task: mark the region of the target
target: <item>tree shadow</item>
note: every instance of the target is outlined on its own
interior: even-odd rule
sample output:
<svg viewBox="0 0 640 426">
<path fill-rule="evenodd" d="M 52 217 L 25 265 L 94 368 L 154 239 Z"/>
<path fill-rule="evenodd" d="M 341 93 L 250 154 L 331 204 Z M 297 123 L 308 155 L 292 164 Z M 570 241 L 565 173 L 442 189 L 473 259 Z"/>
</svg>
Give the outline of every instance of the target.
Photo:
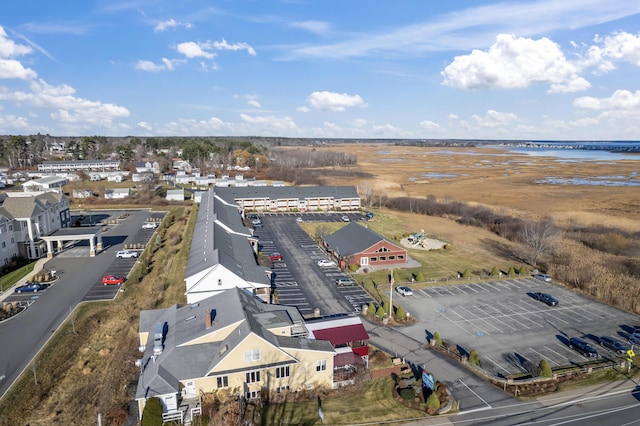
<svg viewBox="0 0 640 426">
<path fill-rule="evenodd" d="M 479 241 L 484 245 L 484 246 L 491 254 L 518 262 L 522 263 L 524 261 L 510 246 L 488 238 L 484 238 Z"/>
</svg>

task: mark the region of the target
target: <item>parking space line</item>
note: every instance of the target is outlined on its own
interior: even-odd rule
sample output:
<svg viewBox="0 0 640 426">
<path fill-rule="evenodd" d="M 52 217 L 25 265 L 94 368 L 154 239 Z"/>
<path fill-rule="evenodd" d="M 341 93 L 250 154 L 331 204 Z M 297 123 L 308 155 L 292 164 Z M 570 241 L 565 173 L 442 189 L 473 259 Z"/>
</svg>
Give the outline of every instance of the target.
<svg viewBox="0 0 640 426">
<path fill-rule="evenodd" d="M 523 319 L 530 322 L 535 322 L 528 318 L 526 315 L 519 312 L 515 311 L 504 305 L 501 305 L 502 308 L 508 312 L 505 312 L 507 313 L 501 312 L 503 316 L 507 317 L 513 320 L 519 324 L 527 330 L 532 328 L 528 326 L 523 322 L 516 318 L 516 316 L 525 318 Z M 497 310 L 495 307 L 491 307 L 492 309 L 496 309 Z"/>
<path fill-rule="evenodd" d="M 508 374 L 512 374 L 512 372 L 508 370 L 501 366 L 501 364 L 497 363 L 497 362 L 487 356 L 483 354 L 482 358 L 487 360 L 496 366 L 504 371 Z"/>
<path fill-rule="evenodd" d="M 463 306 L 460 306 L 460 308 L 464 310 L 470 314 L 470 315 L 474 316 L 477 320 L 485 322 L 488 325 L 496 330 L 500 333 L 503 333 L 501 329 L 498 328 L 486 320 L 486 319 L 479 317 L 473 313 Z"/>
<path fill-rule="evenodd" d="M 545 356 L 534 349 L 530 347 L 528 349 L 539 356 L 541 357 L 539 358 L 546 360 L 550 363 L 556 365 L 554 366 L 559 366 L 560 364 L 555 361 L 551 358 Z"/>
<path fill-rule="evenodd" d="M 426 290 L 427 289 L 419 289 L 418 291 L 428 297 L 434 297 L 430 295 Z"/>
<path fill-rule="evenodd" d="M 470 332 L 465 328 L 459 325 L 458 322 L 455 321 L 450 318 L 442 311 L 440 311 L 439 314 L 449 321 L 451 323 L 459 328 L 468 334 L 472 336 L 475 336 L 475 334 Z M 470 322 L 468 321 L 463 318 L 463 321 Z"/>
<path fill-rule="evenodd" d="M 481 305 L 471 305 L 473 306 L 486 311 L 488 307 L 489 308 L 493 309 L 496 311 L 496 315 L 492 315 L 492 319 L 496 320 L 505 325 L 513 330 L 517 330 L 517 329 L 506 322 L 500 319 L 500 317 L 506 317 L 503 313 L 491 306 L 485 305 L 487 306 Z"/>
<path fill-rule="evenodd" d="M 471 321 L 462 316 L 454 310 L 450 310 L 450 312 L 451 312 L 459 317 L 465 322 L 469 323 L 470 325 L 474 325 Z M 490 333 L 489 333 L 484 330 L 480 329 L 479 331 L 485 334 L 486 335 L 490 335 Z M 476 333 L 469 333 L 475 336 L 478 334 Z M 478 328 L 477 326 L 476 328 Z"/>
<path fill-rule="evenodd" d="M 566 356 L 565 356 L 545 345 L 546 346 L 542 346 L 545 348 L 557 355 L 561 358 L 566 359 Z M 561 347 L 565 348 L 564 346 Z"/>
</svg>

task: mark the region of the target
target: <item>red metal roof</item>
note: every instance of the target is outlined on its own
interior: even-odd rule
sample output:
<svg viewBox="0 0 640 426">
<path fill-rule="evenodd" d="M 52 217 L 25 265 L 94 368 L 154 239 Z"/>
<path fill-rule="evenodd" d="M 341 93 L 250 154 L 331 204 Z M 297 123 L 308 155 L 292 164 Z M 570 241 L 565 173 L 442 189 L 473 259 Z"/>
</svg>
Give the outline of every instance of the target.
<svg viewBox="0 0 640 426">
<path fill-rule="evenodd" d="M 328 340 L 334 347 L 338 345 L 369 339 L 368 333 L 362 324 L 354 324 L 345 326 L 316 330 L 312 331 L 316 339 L 323 340 Z"/>
</svg>

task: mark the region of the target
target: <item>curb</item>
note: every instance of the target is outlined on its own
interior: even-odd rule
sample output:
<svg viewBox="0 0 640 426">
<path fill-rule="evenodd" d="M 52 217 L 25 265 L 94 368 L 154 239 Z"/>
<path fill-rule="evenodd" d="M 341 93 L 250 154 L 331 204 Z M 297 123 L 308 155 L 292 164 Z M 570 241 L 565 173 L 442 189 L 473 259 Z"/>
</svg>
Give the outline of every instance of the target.
<svg viewBox="0 0 640 426">
<path fill-rule="evenodd" d="M 29 282 L 32 277 L 41 272 L 44 266 L 50 259 L 45 257 L 39 259 L 34 266 L 33 270 L 13 285 L 0 293 L 0 302 L 3 302 L 9 295 L 13 294 L 15 287 L 23 285 L 27 282 Z"/>
</svg>

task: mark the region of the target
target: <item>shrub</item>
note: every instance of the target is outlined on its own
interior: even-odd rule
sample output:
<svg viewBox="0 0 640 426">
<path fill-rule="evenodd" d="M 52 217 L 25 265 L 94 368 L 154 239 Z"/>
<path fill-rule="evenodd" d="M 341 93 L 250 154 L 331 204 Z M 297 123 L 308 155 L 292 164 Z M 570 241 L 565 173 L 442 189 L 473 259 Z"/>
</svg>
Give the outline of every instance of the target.
<svg viewBox="0 0 640 426">
<path fill-rule="evenodd" d="M 433 335 L 433 340 L 435 340 L 436 344 L 441 345 L 442 345 L 442 339 L 439 333 L 437 332 L 436 331 Z"/>
<path fill-rule="evenodd" d="M 419 282 L 424 282 L 425 280 L 423 275 L 421 271 L 419 271 L 416 276 L 416 280 Z"/>
<path fill-rule="evenodd" d="M 538 366 L 539 372 L 539 376 L 544 377 L 549 377 L 549 379 L 553 375 L 551 367 L 547 360 L 542 359 L 544 360 L 541 360 Z"/>
<path fill-rule="evenodd" d="M 518 275 L 525 275 L 527 274 L 527 270 L 525 266 L 523 264 L 519 269 L 518 271 Z"/>
<path fill-rule="evenodd" d="M 382 305 L 380 306 L 379 306 L 376 312 L 376 316 L 380 318 L 383 318 L 385 314 L 385 311 Z"/>
<path fill-rule="evenodd" d="M 407 314 L 405 310 L 402 306 L 398 306 L 395 313 L 396 315 L 396 319 L 401 320 L 407 319 L 406 318 Z"/>
<path fill-rule="evenodd" d="M 428 409 L 436 410 L 440 408 L 440 402 L 435 392 L 431 392 L 426 401 L 426 405 Z"/>
<path fill-rule="evenodd" d="M 516 274 L 516 272 L 514 268 L 512 267 L 511 266 L 508 270 L 508 275 L 511 276 L 515 276 Z"/>
<path fill-rule="evenodd" d="M 368 307 L 367 313 L 369 316 L 373 316 L 376 315 L 376 308 L 374 302 L 370 302 L 369 306 Z"/>
<path fill-rule="evenodd" d="M 494 266 L 491 270 L 490 272 L 490 276 L 499 276 L 500 274 L 500 273 L 497 267 Z"/>
<path fill-rule="evenodd" d="M 401 398 L 405 400 L 412 400 L 414 399 L 416 395 L 414 390 L 412 389 L 414 388 L 401 388 L 403 389 L 399 389 L 398 393 Z"/>
<path fill-rule="evenodd" d="M 359 265 L 356 263 L 350 263 L 348 267 L 350 271 L 354 272 L 358 270 L 359 269 Z"/>
<path fill-rule="evenodd" d="M 146 402 L 143 413 L 141 424 L 143 426 L 161 426 L 163 423 L 162 415 L 163 411 L 162 404 L 158 398 L 149 398 Z"/>
<path fill-rule="evenodd" d="M 444 244 L 443 248 L 444 250 L 448 250 L 450 249 L 450 245 L 451 244 L 448 243 Z"/>
<path fill-rule="evenodd" d="M 462 275 L 463 278 L 470 278 L 472 275 L 471 271 L 469 269 L 465 269 Z"/>
<path fill-rule="evenodd" d="M 477 351 L 477 350 L 474 349 L 469 353 L 468 360 L 471 363 L 475 365 L 480 365 L 480 357 Z"/>
</svg>

